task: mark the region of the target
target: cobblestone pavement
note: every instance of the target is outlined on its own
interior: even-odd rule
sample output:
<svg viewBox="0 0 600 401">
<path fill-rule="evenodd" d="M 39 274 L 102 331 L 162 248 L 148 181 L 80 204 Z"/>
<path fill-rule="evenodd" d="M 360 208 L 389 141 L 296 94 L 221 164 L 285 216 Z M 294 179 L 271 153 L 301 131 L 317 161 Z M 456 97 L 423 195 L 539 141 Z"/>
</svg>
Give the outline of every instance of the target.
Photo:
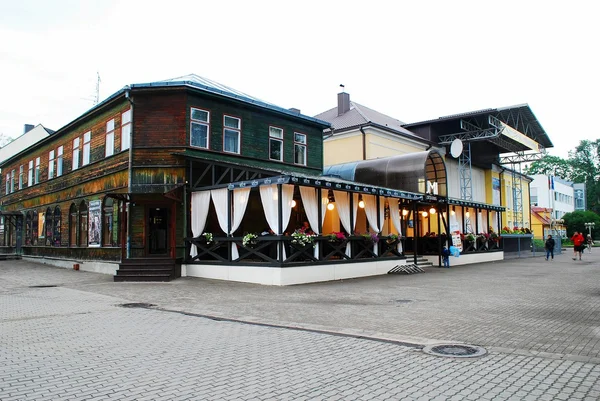
<svg viewBox="0 0 600 401">
<path fill-rule="evenodd" d="M 381 277 L 280 288 L 185 278 L 169 283 L 113 283 L 111 276 L 54 268 L 23 261 L 0 262 L 0 400 L 139 400 L 336 399 L 477 400 L 481 399 L 542 400 L 600 400 L 600 252 L 584 256 L 585 261 L 571 261 L 569 252 L 548 263 L 542 257 L 444 269 L 428 269 L 426 274 Z M 463 342 L 484 346 L 490 353 L 475 359 L 442 358 L 422 353 L 421 345 L 445 341 Z M 129 302 L 156 303 L 156 308 L 124 308 L 117 305 Z M 412 346 L 357 337 L 363 335 L 417 344 Z M 236 319 L 268 325 L 247 324 L 218 318 Z M 323 330 L 350 335 L 329 335 L 315 330 Z M 308 328 L 303 331 L 273 325 Z M 57 287 L 29 288 L 36 285 Z"/>
</svg>

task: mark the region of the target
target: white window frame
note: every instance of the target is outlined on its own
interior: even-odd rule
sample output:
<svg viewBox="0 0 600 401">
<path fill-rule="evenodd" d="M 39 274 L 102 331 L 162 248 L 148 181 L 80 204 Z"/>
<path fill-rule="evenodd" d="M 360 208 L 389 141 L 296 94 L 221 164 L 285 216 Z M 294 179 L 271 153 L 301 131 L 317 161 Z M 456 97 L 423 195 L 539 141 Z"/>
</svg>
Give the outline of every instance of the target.
<svg viewBox="0 0 600 401">
<path fill-rule="evenodd" d="M 31 187 L 33 184 L 34 163 L 34 161 L 32 160 L 30 160 L 28 166 L 28 187 Z"/>
<path fill-rule="evenodd" d="M 190 110 L 190 146 L 198 148 L 206 149 L 210 149 L 210 111 L 208 110 L 192 107 Z M 193 142 L 193 131 L 194 125 L 206 127 L 206 146 L 194 145 Z M 198 118 L 193 118 L 194 110 L 202 112 L 207 113 L 206 120 L 196 119 Z"/>
<path fill-rule="evenodd" d="M 131 144 L 130 145 L 131 125 L 131 120 L 132 110 L 130 109 L 122 113 L 121 118 L 121 151 L 129 149 Z"/>
<path fill-rule="evenodd" d="M 83 149 L 82 166 L 84 166 L 90 164 L 91 154 L 91 131 L 89 131 L 83 134 Z"/>
<path fill-rule="evenodd" d="M 23 189 L 24 179 L 24 165 L 20 165 L 19 172 L 19 179 L 18 188 L 19 190 Z"/>
<path fill-rule="evenodd" d="M 115 121 L 116 120 L 112 119 L 106 123 L 106 129 L 105 152 L 105 157 L 109 157 L 113 155 L 115 146 L 114 133 Z"/>
<path fill-rule="evenodd" d="M 270 160 L 278 161 L 282 162 L 284 158 L 283 156 L 284 142 L 284 130 L 281 128 L 273 126 L 269 126 L 269 147 L 268 151 Z M 278 159 L 272 158 L 271 155 L 272 145 L 277 143 L 280 148 L 280 158 Z"/>
<path fill-rule="evenodd" d="M 35 160 L 35 168 L 34 179 L 34 183 L 37 184 L 41 181 L 41 157 L 37 157 Z"/>
<path fill-rule="evenodd" d="M 55 167 L 55 151 L 53 150 L 52 149 L 49 153 L 48 172 L 48 180 L 52 179 L 54 177 Z"/>
<path fill-rule="evenodd" d="M 11 171 L 11 186 L 10 191 L 11 193 L 15 192 L 15 169 L 14 169 L 12 170 Z"/>
<path fill-rule="evenodd" d="M 223 151 L 228 153 L 241 154 L 241 118 L 229 115 L 223 115 Z M 231 134 L 237 134 L 237 151 L 234 151 L 225 149 L 225 145 L 226 143 L 225 138 L 228 133 Z M 238 123 L 236 128 L 230 126 L 226 126 L 226 121 L 229 117 L 229 119 L 237 120 Z"/>
<path fill-rule="evenodd" d="M 63 155 L 64 147 L 60 145 L 57 149 L 56 168 L 56 176 L 58 177 L 62 175 L 63 171 Z"/>
<path fill-rule="evenodd" d="M 79 168 L 80 145 L 80 139 L 82 138 L 78 137 L 73 140 L 73 151 L 72 166 L 72 170 L 75 170 Z"/>
<path fill-rule="evenodd" d="M 294 132 L 294 164 L 299 165 L 306 166 L 307 164 L 307 135 L 299 132 Z M 304 149 L 304 158 L 303 162 L 297 162 L 296 157 L 296 151 L 299 147 Z M 304 137 L 304 141 L 299 141 L 297 140 L 298 136 Z"/>
<path fill-rule="evenodd" d="M 6 176 L 6 184 L 5 193 L 7 196 L 10 192 L 10 173 L 7 173 Z"/>
</svg>

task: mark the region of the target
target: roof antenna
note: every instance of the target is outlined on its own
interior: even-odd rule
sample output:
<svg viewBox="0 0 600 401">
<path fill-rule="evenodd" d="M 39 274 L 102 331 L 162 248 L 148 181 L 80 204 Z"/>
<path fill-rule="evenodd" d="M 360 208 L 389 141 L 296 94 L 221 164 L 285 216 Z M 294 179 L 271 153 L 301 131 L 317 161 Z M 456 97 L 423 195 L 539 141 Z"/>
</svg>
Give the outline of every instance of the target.
<svg viewBox="0 0 600 401">
<path fill-rule="evenodd" d="M 342 93 L 346 92 L 345 91 L 345 85 L 343 84 L 338 85 L 342 88 Z"/>
<path fill-rule="evenodd" d="M 100 76 L 98 71 L 97 73 L 96 91 L 95 96 L 94 105 L 96 105 L 99 103 L 100 83 L 101 81 Z"/>
</svg>

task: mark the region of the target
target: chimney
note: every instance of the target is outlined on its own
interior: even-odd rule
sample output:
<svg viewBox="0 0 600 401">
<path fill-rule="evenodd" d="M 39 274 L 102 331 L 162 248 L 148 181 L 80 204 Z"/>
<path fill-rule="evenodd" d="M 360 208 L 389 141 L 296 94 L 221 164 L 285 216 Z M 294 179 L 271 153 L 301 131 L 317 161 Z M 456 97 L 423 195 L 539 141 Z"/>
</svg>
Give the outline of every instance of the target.
<svg viewBox="0 0 600 401">
<path fill-rule="evenodd" d="M 337 94 L 338 98 L 337 97 L 338 103 L 338 116 L 342 115 L 350 110 L 350 98 L 348 93 L 342 92 Z"/>
<path fill-rule="evenodd" d="M 289 108 L 289 112 L 290 110 L 291 112 L 299 115 L 300 113 L 301 115 L 301 110 L 297 108 Z"/>
<path fill-rule="evenodd" d="M 35 126 L 31 124 L 24 124 L 24 132 L 23 132 L 24 134 L 28 132 L 34 128 Z"/>
</svg>

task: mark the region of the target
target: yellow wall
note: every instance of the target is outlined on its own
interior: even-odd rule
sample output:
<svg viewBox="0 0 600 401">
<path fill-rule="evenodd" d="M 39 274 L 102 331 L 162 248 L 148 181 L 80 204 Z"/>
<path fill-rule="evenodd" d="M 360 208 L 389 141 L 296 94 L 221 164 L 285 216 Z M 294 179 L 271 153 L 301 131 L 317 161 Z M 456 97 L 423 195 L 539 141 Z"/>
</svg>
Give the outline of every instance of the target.
<svg viewBox="0 0 600 401">
<path fill-rule="evenodd" d="M 419 146 L 407 143 L 400 142 L 396 140 L 379 135 L 368 133 L 366 136 L 367 159 L 372 159 L 377 158 L 394 156 L 413 153 L 422 151 L 426 148 L 423 145 Z"/>
<path fill-rule="evenodd" d="M 324 141 L 324 166 L 362 160 L 363 159 L 362 146 L 362 136 L 359 135 L 340 138 L 331 138 Z"/>
<path fill-rule="evenodd" d="M 507 226 L 509 221 L 512 222 L 510 229 L 513 229 L 514 226 L 519 226 L 519 228 L 530 228 L 530 207 L 529 188 L 530 180 L 529 180 L 517 174 L 516 178 L 521 180 L 523 214 L 523 227 L 521 227 L 520 216 L 517 215 L 514 210 L 514 204 L 512 209 L 508 209 L 508 205 L 512 202 L 508 199 L 512 197 L 513 179 L 512 173 L 506 171 L 501 176 L 501 200 L 502 206 L 507 207 L 507 211 L 503 212 L 502 219 L 503 227 Z M 508 191 L 507 192 L 507 187 L 512 190 Z M 517 218 L 518 222 L 514 222 Z"/>
</svg>

